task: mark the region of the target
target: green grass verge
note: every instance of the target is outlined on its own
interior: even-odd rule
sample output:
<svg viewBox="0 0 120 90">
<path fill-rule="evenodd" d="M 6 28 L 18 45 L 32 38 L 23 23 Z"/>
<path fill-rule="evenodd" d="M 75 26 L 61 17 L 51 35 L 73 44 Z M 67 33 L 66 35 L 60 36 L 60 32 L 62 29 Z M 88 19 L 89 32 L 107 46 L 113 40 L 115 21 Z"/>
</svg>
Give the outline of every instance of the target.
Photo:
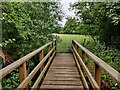
<svg viewBox="0 0 120 90">
<path fill-rule="evenodd" d="M 80 43 L 83 44 L 84 40 L 85 42 L 90 40 L 91 38 L 88 36 L 83 35 L 71 34 L 53 34 L 59 37 L 58 41 L 57 42 L 57 51 L 60 52 L 71 52 L 71 46 L 72 40 L 75 40 Z"/>
</svg>

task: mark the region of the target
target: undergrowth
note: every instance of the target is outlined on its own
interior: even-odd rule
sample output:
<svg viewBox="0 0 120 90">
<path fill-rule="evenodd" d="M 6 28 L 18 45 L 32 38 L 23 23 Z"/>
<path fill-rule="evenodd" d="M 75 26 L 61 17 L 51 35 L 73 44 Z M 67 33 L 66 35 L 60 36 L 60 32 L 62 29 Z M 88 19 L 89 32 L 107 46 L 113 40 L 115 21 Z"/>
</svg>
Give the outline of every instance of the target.
<svg viewBox="0 0 120 90">
<path fill-rule="evenodd" d="M 102 44 L 97 40 L 90 40 L 90 41 L 85 43 L 84 46 L 93 53 L 100 58 L 105 62 L 111 66 L 112 67 L 119 72 L 120 72 L 120 65 L 119 67 L 120 63 L 120 51 L 114 48 L 111 48 L 104 45 L 106 44 Z M 103 89 L 109 88 L 110 89 L 118 89 L 116 90 L 120 89 L 120 85 L 118 83 L 114 82 L 114 81 L 110 75 L 104 71 L 102 73 L 102 85 L 104 86 Z M 90 69 L 90 71 L 93 71 L 93 67 L 91 67 L 95 65 L 91 65 L 89 64 L 93 64 L 92 60 L 90 58 L 86 58 L 86 62 L 88 65 L 87 65 Z"/>
</svg>

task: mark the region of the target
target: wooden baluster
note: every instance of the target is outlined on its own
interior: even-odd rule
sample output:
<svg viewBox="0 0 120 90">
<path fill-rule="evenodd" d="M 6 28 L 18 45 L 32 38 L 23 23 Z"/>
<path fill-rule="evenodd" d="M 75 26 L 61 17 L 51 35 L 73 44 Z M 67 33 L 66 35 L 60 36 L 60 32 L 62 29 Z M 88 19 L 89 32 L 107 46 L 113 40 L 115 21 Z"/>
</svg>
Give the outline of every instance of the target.
<svg viewBox="0 0 120 90">
<path fill-rule="evenodd" d="M 40 57 L 39 55 L 40 60 L 41 62 L 44 57 L 44 51 L 42 49 L 40 52 Z M 40 73 L 43 69 L 44 67 L 44 64 L 43 64 L 40 69 Z"/>
<path fill-rule="evenodd" d="M 72 44 L 75 48 L 75 44 L 73 40 L 72 39 Z"/>
<path fill-rule="evenodd" d="M 70 47 L 74 46 L 73 39 L 72 42 L 72 46 Z M 72 47 L 72 49 L 73 49 L 73 48 Z"/>
<path fill-rule="evenodd" d="M 86 53 L 82 50 L 82 59 L 84 63 L 85 61 Z M 83 74 L 85 74 L 85 72 L 83 68 L 82 69 Z"/>
<path fill-rule="evenodd" d="M 57 49 L 57 44 L 55 39 L 55 46 L 54 44 L 55 48 L 55 52 Z"/>
<path fill-rule="evenodd" d="M 79 55 L 80 53 L 80 48 L 81 47 L 77 46 L 77 51 Z"/>
<path fill-rule="evenodd" d="M 19 68 L 19 78 L 21 84 L 22 82 L 27 76 L 26 63 L 26 62 L 22 64 Z M 27 85 L 26 90 L 28 87 Z"/>
<path fill-rule="evenodd" d="M 40 71 L 41 73 L 44 67 L 44 64 L 43 64 L 40 69 L 41 70 L 37 72 L 32 80 L 33 83 L 35 83 L 37 79 L 40 74 Z M 39 61 L 43 61 L 42 60 L 44 57 L 44 50 L 41 50 L 39 53 Z M 42 83 L 38 84 L 41 85 L 41 84 Z"/>
<path fill-rule="evenodd" d="M 55 38 L 52 43 L 52 47 L 56 46 L 55 47 L 55 52 L 57 49 L 57 43 Z"/>
<path fill-rule="evenodd" d="M 39 60 L 42 61 L 44 57 L 44 50 L 41 50 L 39 54 Z M 38 89 L 40 87 L 44 79 L 44 74 L 43 77 L 40 83 L 39 84 Z M 40 69 L 40 71 L 41 73 L 44 68 L 44 64 L 43 64 Z"/>
<path fill-rule="evenodd" d="M 74 46 L 77 51 L 77 44 L 74 45 Z"/>
<path fill-rule="evenodd" d="M 101 73 L 102 69 L 94 62 L 95 67 L 94 68 L 94 76 L 95 80 L 100 87 L 101 85 Z"/>
<path fill-rule="evenodd" d="M 51 43 L 48 47 L 48 54 L 51 48 Z M 51 54 L 48 58 L 49 61 L 50 59 Z"/>
<path fill-rule="evenodd" d="M 26 64 L 26 62 L 22 64 L 19 68 L 19 77 L 20 83 L 27 77 Z"/>
<path fill-rule="evenodd" d="M 51 49 L 54 45 L 54 44 L 53 42 L 51 45 Z"/>
<path fill-rule="evenodd" d="M 82 60 L 85 62 L 86 53 L 82 50 Z"/>
</svg>

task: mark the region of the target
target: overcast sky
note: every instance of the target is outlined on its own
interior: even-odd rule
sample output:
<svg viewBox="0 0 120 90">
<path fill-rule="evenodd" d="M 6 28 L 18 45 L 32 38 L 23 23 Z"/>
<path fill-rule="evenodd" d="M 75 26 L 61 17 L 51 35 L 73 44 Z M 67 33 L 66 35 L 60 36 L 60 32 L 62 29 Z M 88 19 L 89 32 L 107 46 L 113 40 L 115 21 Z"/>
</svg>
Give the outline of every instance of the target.
<svg viewBox="0 0 120 90">
<path fill-rule="evenodd" d="M 74 17 L 75 16 L 74 11 L 69 11 L 68 8 L 70 8 L 69 4 L 72 3 L 76 2 L 74 1 L 76 0 L 71 1 L 73 0 L 69 1 L 71 0 L 62 1 L 64 0 L 61 1 L 62 7 L 63 8 L 61 8 L 65 15 L 65 16 L 62 21 L 62 22 L 59 23 L 62 24 L 63 27 L 64 25 L 67 20 L 66 21 L 66 16 L 69 16 Z"/>
</svg>

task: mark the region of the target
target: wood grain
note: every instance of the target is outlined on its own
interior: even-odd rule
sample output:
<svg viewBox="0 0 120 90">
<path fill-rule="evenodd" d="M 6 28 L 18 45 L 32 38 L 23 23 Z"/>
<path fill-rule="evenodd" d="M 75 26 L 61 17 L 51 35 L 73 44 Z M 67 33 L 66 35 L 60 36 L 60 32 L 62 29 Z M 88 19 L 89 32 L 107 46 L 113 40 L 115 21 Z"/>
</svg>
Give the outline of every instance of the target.
<svg viewBox="0 0 120 90">
<path fill-rule="evenodd" d="M 47 89 L 83 89 L 83 87 L 82 83 L 80 79 L 80 76 L 75 65 L 75 64 L 72 54 L 68 53 L 57 53 L 57 54 L 52 63 L 43 82 L 40 88 L 40 89 L 44 89 L 42 90 Z"/>
</svg>

